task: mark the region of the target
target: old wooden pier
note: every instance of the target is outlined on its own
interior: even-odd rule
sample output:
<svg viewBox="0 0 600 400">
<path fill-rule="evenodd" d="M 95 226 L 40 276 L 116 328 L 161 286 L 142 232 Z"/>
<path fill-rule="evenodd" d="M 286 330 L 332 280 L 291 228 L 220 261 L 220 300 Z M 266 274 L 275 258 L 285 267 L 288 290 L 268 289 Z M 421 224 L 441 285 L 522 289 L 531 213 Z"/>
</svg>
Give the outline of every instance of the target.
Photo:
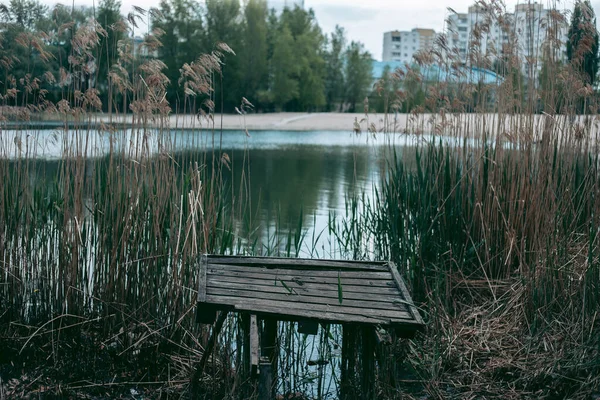
<svg viewBox="0 0 600 400">
<path fill-rule="evenodd" d="M 315 334 L 319 324 L 341 324 L 343 328 L 340 398 L 374 398 L 376 361 L 375 356 L 375 328 L 383 328 L 399 337 L 411 338 L 424 324 L 394 264 L 389 262 L 365 262 L 307 259 L 220 256 L 201 256 L 198 295 L 198 322 L 214 325 L 204 356 L 198 367 L 198 374 L 202 371 L 228 312 L 232 311 L 242 313 L 246 334 L 244 340 L 250 350 L 246 356 L 247 369 L 259 380 L 258 388 L 260 400 L 274 398 L 277 374 L 277 321 L 299 321 L 299 332 Z"/>
</svg>

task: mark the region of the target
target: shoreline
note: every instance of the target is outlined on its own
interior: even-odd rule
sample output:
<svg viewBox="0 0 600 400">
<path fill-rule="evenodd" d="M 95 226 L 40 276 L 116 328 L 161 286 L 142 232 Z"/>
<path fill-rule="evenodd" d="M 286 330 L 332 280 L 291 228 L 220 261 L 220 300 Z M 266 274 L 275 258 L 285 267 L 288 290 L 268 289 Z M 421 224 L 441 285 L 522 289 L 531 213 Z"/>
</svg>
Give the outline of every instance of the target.
<svg viewBox="0 0 600 400">
<path fill-rule="evenodd" d="M 558 124 L 563 134 L 576 128 L 581 131 L 587 125 L 587 135 L 597 135 L 600 131 L 600 124 L 586 124 L 586 117 L 581 115 L 575 116 L 539 114 L 497 114 L 493 113 L 479 114 L 475 113 L 419 114 L 394 114 L 334 113 L 298 113 L 273 113 L 240 115 L 236 114 L 216 114 L 214 121 L 204 117 L 200 118 L 196 115 L 182 114 L 173 114 L 161 121 L 165 128 L 186 130 L 245 131 L 292 131 L 297 132 L 322 131 L 353 132 L 358 125 L 363 133 L 368 131 L 425 134 L 431 133 L 444 136 L 467 136 L 477 138 L 484 132 L 491 136 L 504 135 L 510 140 L 520 137 L 535 141 L 541 138 L 541 134 L 549 122 L 553 125 Z M 104 130 L 136 128 L 141 126 L 132 114 L 121 115 L 87 114 L 85 120 L 67 122 L 70 128 L 88 128 Z M 18 130 L 44 127 L 51 128 L 64 128 L 64 121 L 57 119 L 57 115 L 38 114 L 28 121 L 5 121 L 1 127 Z M 157 122 L 150 122 L 148 126 L 157 126 Z"/>
</svg>

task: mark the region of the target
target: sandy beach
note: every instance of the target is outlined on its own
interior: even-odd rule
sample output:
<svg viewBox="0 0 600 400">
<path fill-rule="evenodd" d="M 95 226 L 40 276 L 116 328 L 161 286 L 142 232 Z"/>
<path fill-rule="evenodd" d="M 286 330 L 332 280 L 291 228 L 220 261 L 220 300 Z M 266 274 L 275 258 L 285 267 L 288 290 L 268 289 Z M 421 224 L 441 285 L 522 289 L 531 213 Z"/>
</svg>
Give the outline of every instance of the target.
<svg viewBox="0 0 600 400">
<path fill-rule="evenodd" d="M 361 121 L 365 116 L 364 114 L 340 113 L 274 113 L 270 114 L 251 114 L 242 116 L 238 115 L 223 115 L 223 129 L 243 129 L 244 127 L 249 130 L 281 130 L 304 131 L 322 130 L 329 131 L 353 131 L 355 121 Z M 383 117 L 383 115 L 369 115 L 369 119 L 377 124 Z M 215 121 L 218 126 L 220 122 L 219 116 Z M 366 128 L 364 121 L 361 125 Z"/>
<path fill-rule="evenodd" d="M 600 134 L 600 125 L 595 118 L 589 119 L 583 116 L 572 117 L 563 115 L 536 114 L 532 115 L 480 113 L 416 114 L 383 114 L 345 113 L 267 113 L 242 115 L 236 114 L 215 114 L 214 129 L 259 131 L 263 130 L 297 131 L 338 131 L 353 132 L 358 124 L 362 133 L 372 128 L 379 132 L 392 132 L 418 134 L 431 134 L 449 136 L 479 138 L 484 133 L 490 137 L 501 135 L 510 141 L 521 139 L 539 141 L 544 130 L 548 130 L 565 137 L 578 132 L 590 137 Z M 168 127 L 174 129 L 213 129 L 213 122 L 205 117 L 199 118 L 195 115 L 173 114 L 168 117 Z M 126 127 L 139 126 L 139 122 L 133 122 L 133 114 L 111 116 L 99 113 L 88 119 L 93 125 L 102 124 Z M 63 124 L 55 115 L 44 115 L 41 121 L 59 126 Z M 155 120 L 151 125 L 157 125 Z"/>
<path fill-rule="evenodd" d="M 328 131 L 353 131 L 355 121 L 359 122 L 362 130 L 366 130 L 367 124 L 365 120 L 365 114 L 357 113 L 269 113 L 267 114 L 249 114 L 245 115 L 231 114 L 215 115 L 215 127 L 227 130 L 277 130 L 300 131 L 313 131 L 317 130 Z M 173 128 L 188 128 L 201 126 L 207 128 L 211 123 L 206 119 L 199 120 L 196 116 L 175 114 L 169 117 L 169 125 Z M 375 123 L 377 127 L 383 125 L 383 114 L 369 114 L 369 123 Z M 112 117 L 112 122 L 130 125 L 131 115 Z M 110 123 L 109 117 L 101 114 L 94 118 L 96 122 Z"/>
</svg>

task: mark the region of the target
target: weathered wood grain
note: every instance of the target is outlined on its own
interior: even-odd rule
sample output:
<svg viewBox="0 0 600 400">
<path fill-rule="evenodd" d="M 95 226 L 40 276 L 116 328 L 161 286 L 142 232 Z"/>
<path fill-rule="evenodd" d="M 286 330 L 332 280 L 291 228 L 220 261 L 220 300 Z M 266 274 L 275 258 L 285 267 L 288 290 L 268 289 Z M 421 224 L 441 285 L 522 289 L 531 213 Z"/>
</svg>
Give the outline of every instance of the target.
<svg viewBox="0 0 600 400">
<path fill-rule="evenodd" d="M 292 302 L 295 304 L 300 304 L 304 303 L 308 307 L 312 307 L 313 304 L 318 304 L 327 305 L 331 307 L 346 307 L 363 308 L 369 310 L 384 310 L 409 312 L 406 304 L 395 302 L 391 298 L 383 299 L 379 301 L 371 301 L 363 299 L 359 300 L 354 299 L 342 298 L 342 302 L 340 305 L 338 297 L 325 297 L 309 296 L 287 292 L 275 291 L 268 292 L 264 291 L 258 292 L 242 289 L 220 288 L 209 287 L 207 291 L 207 295 L 212 296 L 224 296 L 254 299 L 253 298 L 277 301 L 278 302 Z"/>
<path fill-rule="evenodd" d="M 317 275 L 313 276 L 305 276 L 298 274 L 290 274 L 285 272 L 285 270 L 274 269 L 271 274 L 248 272 L 247 273 L 212 269 L 209 268 L 212 279 L 219 279 L 215 276 L 228 277 L 241 277 L 248 280 L 259 280 L 273 283 L 283 281 L 310 282 L 315 283 L 338 284 L 338 277 L 322 277 Z M 340 274 L 342 285 L 350 285 L 371 287 L 375 286 L 382 287 L 397 287 L 390 275 L 390 280 L 374 279 L 369 279 L 367 275 L 363 278 L 347 278 L 344 273 Z"/>
<path fill-rule="evenodd" d="M 211 256 L 210 262 L 213 264 L 253 265 L 260 265 L 270 267 L 285 266 L 290 268 L 305 269 L 312 269 L 310 268 L 320 269 L 365 270 L 388 271 L 387 266 L 382 262 L 360 261 L 353 261 L 351 262 L 339 260 L 306 259 L 298 258 L 283 258 L 261 257 L 248 257 L 238 256 L 234 257 L 228 256 Z"/>
<path fill-rule="evenodd" d="M 258 266 L 250 269 L 246 266 L 227 264 L 214 264 L 210 262 L 208 267 L 211 273 L 231 273 L 235 272 L 244 274 L 251 273 L 256 275 L 260 274 L 268 276 L 278 273 L 289 275 L 316 277 L 330 277 L 337 278 L 339 272 L 346 278 L 355 278 L 362 279 L 366 277 L 372 280 L 393 280 L 392 274 L 388 271 L 375 271 L 371 270 L 363 271 L 343 270 L 345 271 L 333 270 L 320 270 L 316 269 L 310 270 L 304 270 L 285 267 L 269 268 Z"/>
<path fill-rule="evenodd" d="M 274 287 L 283 287 L 280 281 L 275 282 L 272 280 L 267 281 L 261 280 L 251 280 L 241 277 L 228 277 L 224 278 L 218 277 L 209 277 L 207 287 L 219 287 L 225 284 L 238 285 L 242 285 L 242 287 L 255 288 L 261 292 L 265 286 L 268 290 Z M 399 299 L 398 290 L 395 285 L 383 286 L 372 286 L 366 291 L 364 286 L 359 286 L 344 284 L 343 289 L 344 295 L 347 293 L 381 295 L 393 295 L 395 299 Z M 335 292 L 334 296 L 337 297 L 338 293 L 337 282 L 333 283 L 323 283 L 305 282 L 293 280 L 286 280 L 285 283 L 291 289 L 297 290 L 318 291 L 328 292 L 333 291 Z"/>
<path fill-rule="evenodd" d="M 392 310 L 382 310 L 359 308 L 340 305 L 335 306 L 324 304 L 310 304 L 290 302 L 274 301 L 270 299 L 258 299 L 251 297 L 212 295 L 207 295 L 207 301 L 211 303 L 229 305 L 238 310 L 249 311 L 256 310 L 256 312 L 271 310 L 279 310 L 292 315 L 300 316 L 310 312 L 311 318 L 319 319 L 317 314 L 325 314 L 329 313 L 342 314 L 346 315 L 345 319 L 352 318 L 352 316 L 360 316 L 368 319 L 388 321 L 395 320 L 414 320 L 408 311 Z"/>
<path fill-rule="evenodd" d="M 259 343 L 258 332 L 257 315 L 251 315 L 250 318 L 250 363 L 251 375 L 254 376 L 258 373 L 259 359 Z"/>
<path fill-rule="evenodd" d="M 272 283 L 258 285 L 246 282 L 240 279 L 236 279 L 237 282 L 216 280 L 209 280 L 207 288 L 207 292 L 216 291 L 220 288 L 258 292 L 279 293 L 290 295 L 333 298 L 337 300 L 339 295 L 337 285 L 323 285 L 307 283 L 300 286 L 296 282 L 290 281 L 285 282 L 287 287 L 285 287 L 279 282 L 276 286 Z M 343 299 L 373 301 L 377 302 L 405 303 L 398 296 L 397 292 L 390 288 L 371 288 L 381 290 L 381 292 L 375 292 L 371 290 L 366 294 L 363 286 L 343 286 Z M 255 294 L 260 297 L 260 293 Z M 292 301 L 295 299 L 287 299 Z"/>
<path fill-rule="evenodd" d="M 400 276 L 398 272 L 397 267 L 394 262 L 390 262 L 389 265 L 392 275 L 397 286 L 413 317 L 418 324 L 422 325 L 424 324 L 419 312 L 415 306 L 413 301 L 407 288 L 404 282 Z"/>
<path fill-rule="evenodd" d="M 201 255 L 199 262 L 199 275 L 198 298 L 198 302 L 202 303 L 206 301 L 206 290 L 208 267 L 208 255 Z"/>
<path fill-rule="evenodd" d="M 386 262 L 362 262 L 330 260 L 259 257 L 209 256 L 200 259 L 199 300 L 224 310 L 234 310 L 273 320 L 308 321 L 363 325 L 382 325 L 394 328 L 402 337 L 411 337 L 417 329 L 422 328 L 423 322 L 395 266 Z M 253 363 L 260 356 L 252 354 Z"/>
</svg>

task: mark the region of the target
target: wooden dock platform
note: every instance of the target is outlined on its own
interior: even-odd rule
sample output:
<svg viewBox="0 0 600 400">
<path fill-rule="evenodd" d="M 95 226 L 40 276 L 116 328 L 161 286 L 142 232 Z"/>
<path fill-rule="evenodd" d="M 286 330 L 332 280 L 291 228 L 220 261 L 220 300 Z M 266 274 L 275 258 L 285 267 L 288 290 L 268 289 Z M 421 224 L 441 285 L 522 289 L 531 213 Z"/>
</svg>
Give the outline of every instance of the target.
<svg viewBox="0 0 600 400">
<path fill-rule="evenodd" d="M 244 334 L 242 350 L 246 365 L 245 370 L 260 377 L 258 387 L 261 399 L 275 398 L 275 383 L 277 376 L 277 321 L 297 321 L 299 333 L 317 333 L 318 324 L 342 324 L 343 332 L 340 399 L 375 399 L 375 328 L 380 327 L 393 332 L 396 337 L 411 338 L 425 326 L 395 265 L 391 262 L 349 261 L 313 259 L 203 255 L 199 260 L 198 317 L 201 323 L 214 324 L 210 339 L 192 382 L 197 382 L 229 310 L 241 313 Z M 362 377 L 359 391 L 353 385 L 357 364 L 357 348 L 360 348 L 361 371 Z"/>
<path fill-rule="evenodd" d="M 214 306 L 218 309 L 246 312 L 280 320 L 309 320 L 326 323 L 379 325 L 394 328 L 404 337 L 411 337 L 424 325 L 404 283 L 393 264 L 388 262 L 367 262 L 278 258 L 210 256 L 202 256 L 200 268 L 201 277 L 198 294 L 198 302 Z"/>
</svg>

